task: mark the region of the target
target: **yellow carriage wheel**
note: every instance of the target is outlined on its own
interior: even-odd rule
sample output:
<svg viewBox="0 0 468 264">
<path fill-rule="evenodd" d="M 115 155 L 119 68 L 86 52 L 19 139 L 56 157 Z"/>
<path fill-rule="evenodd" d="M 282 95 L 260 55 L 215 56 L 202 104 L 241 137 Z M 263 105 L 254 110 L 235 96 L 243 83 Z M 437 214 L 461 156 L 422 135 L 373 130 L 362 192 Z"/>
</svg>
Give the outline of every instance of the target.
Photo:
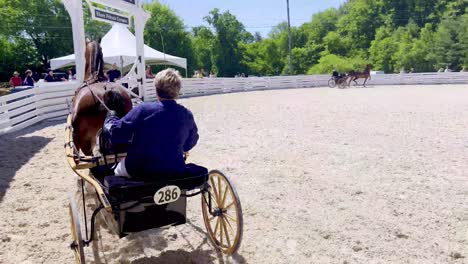
<svg viewBox="0 0 468 264">
<path fill-rule="evenodd" d="M 84 264 L 85 262 L 84 249 L 84 245 L 82 237 L 79 216 L 76 203 L 71 194 L 69 197 L 69 210 L 71 221 L 71 230 L 73 241 L 71 245 L 71 248 L 74 252 L 75 259 L 77 264 Z"/>
<path fill-rule="evenodd" d="M 216 248 L 229 255 L 235 253 L 238 249 L 242 240 L 243 228 L 243 218 L 241 204 L 236 191 L 230 180 L 223 174 L 216 170 L 212 170 L 209 174 L 208 184 L 210 185 L 209 191 L 210 195 L 206 191 L 202 197 L 202 211 L 205 225 L 210 239 Z M 209 196 L 211 196 L 211 201 L 212 213 L 209 212 Z"/>
</svg>

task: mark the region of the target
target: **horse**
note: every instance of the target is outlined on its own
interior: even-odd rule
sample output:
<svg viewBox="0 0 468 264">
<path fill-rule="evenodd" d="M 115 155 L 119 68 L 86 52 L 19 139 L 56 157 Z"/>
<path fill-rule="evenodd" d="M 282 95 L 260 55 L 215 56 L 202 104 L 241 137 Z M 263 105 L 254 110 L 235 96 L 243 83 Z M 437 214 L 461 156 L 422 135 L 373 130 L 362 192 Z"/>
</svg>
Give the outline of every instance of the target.
<svg viewBox="0 0 468 264">
<path fill-rule="evenodd" d="M 349 77 L 348 88 L 350 85 L 351 81 L 353 81 L 357 84 L 356 80 L 361 78 L 365 79 L 363 86 L 366 87 L 365 85 L 368 79 L 369 81 L 371 78 L 370 72 L 373 66 L 371 65 L 373 64 L 367 64 L 366 68 L 364 72 L 350 72 Z"/>
<path fill-rule="evenodd" d="M 73 129 L 73 141 L 78 151 L 82 151 L 86 155 L 92 155 L 96 142 L 96 138 L 98 131 L 102 128 L 106 116 L 109 109 L 104 102 L 111 102 L 118 116 L 122 117 L 132 109 L 132 101 L 130 95 L 123 86 L 115 83 L 103 82 L 105 79 L 103 70 L 104 66 L 103 54 L 99 41 L 87 41 L 85 54 L 86 60 L 84 82 L 76 91 L 72 100 L 71 111 L 71 121 Z"/>
</svg>

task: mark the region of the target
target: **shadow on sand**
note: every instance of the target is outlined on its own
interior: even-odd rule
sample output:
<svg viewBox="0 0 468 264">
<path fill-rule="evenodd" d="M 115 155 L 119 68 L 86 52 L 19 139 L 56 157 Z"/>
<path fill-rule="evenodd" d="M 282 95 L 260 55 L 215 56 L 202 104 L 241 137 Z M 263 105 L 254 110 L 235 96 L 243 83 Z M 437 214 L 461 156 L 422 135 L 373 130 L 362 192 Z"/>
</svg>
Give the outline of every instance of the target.
<svg viewBox="0 0 468 264">
<path fill-rule="evenodd" d="M 189 246 L 188 250 L 181 249 L 175 250 L 165 250 L 171 242 L 161 235 L 161 230 L 154 229 L 132 234 L 127 237 L 129 243 L 126 248 L 121 248 L 116 252 L 102 252 L 103 247 L 101 239 L 93 245 L 94 258 L 95 263 L 106 264 L 111 260 L 118 259 L 120 256 L 125 255 L 131 250 L 132 254 L 145 255 L 145 248 L 149 248 L 161 251 L 160 256 L 143 256 L 133 260 L 129 263 L 136 264 L 157 264 L 161 263 L 168 264 L 189 264 L 198 263 L 209 264 L 220 263 L 218 264 L 232 263 L 241 264 L 246 262 L 244 257 L 236 253 L 231 256 L 226 256 L 212 246 L 208 249 L 201 249 L 205 244 L 209 243 L 206 231 L 187 220 L 187 224 L 193 228 L 193 232 L 198 232 L 205 237 L 201 243 L 197 244 L 193 244 L 187 236 L 181 233 L 181 236 Z M 100 233 L 102 228 L 99 224 L 96 231 Z M 101 237 L 99 233 L 97 237 Z"/>
<path fill-rule="evenodd" d="M 0 202 L 1 202 L 17 171 L 24 165 L 38 152 L 48 144 L 54 138 L 49 138 L 37 136 L 23 136 L 25 135 L 44 128 L 58 124 L 63 123 L 63 121 L 46 121 L 20 131 L 0 136 Z"/>
</svg>

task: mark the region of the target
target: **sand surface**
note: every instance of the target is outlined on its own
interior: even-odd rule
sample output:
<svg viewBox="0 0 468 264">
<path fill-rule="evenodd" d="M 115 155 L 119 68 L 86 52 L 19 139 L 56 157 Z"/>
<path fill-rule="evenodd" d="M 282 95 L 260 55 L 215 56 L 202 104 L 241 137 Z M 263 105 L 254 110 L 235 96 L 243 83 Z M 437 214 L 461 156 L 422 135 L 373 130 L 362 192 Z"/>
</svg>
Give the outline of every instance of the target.
<svg viewBox="0 0 468 264">
<path fill-rule="evenodd" d="M 394 86 L 339 90 L 326 88 L 251 92 L 184 99 L 179 101 L 193 111 L 200 130 L 200 141 L 191 154 L 190 161 L 224 171 L 235 183 L 244 209 L 244 237 L 239 253 L 231 257 L 222 257 L 208 241 L 203 223 L 199 196 L 189 200 L 188 211 L 189 224 L 164 230 L 151 230 L 119 239 L 100 226 L 98 230 L 99 241 L 86 250 L 87 258 L 93 263 L 468 263 L 468 85 L 452 86 Z M 73 254 L 68 247 L 71 240 L 66 194 L 76 189 L 76 178 L 66 163 L 63 151 L 64 121 L 42 123 L 17 133 L 0 137 L 0 263 L 73 263 Z"/>
</svg>

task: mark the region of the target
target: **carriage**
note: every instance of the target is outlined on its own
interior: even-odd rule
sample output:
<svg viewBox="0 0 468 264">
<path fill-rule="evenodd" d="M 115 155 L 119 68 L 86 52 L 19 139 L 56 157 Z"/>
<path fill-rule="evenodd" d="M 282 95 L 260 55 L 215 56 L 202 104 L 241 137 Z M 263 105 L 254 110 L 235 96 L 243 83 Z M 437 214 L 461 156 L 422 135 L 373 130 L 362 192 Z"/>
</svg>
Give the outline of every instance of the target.
<svg viewBox="0 0 468 264">
<path fill-rule="evenodd" d="M 125 153 L 112 153 L 108 152 L 95 154 L 88 156 L 81 155 L 73 143 L 71 120 L 69 115 L 65 132 L 65 151 L 68 162 L 72 169 L 79 177 L 79 185 L 81 189 L 81 198 L 69 194 L 69 210 L 71 221 L 72 242 L 69 247 L 74 251 L 76 263 L 85 263 L 85 257 L 84 248 L 89 245 L 95 238 L 95 225 L 98 214 L 102 214 L 108 228 L 121 238 L 127 235 L 154 228 L 180 225 L 186 223 L 186 213 L 187 197 L 201 196 L 201 209 L 208 236 L 214 247 L 223 253 L 229 255 L 237 251 L 241 242 L 243 230 L 243 218 L 240 200 L 232 183 L 222 172 L 215 170 L 209 171 L 205 168 L 194 164 L 187 164 L 187 172 L 183 175 L 157 175 L 151 178 L 156 180 L 138 180 L 110 175 L 112 166 L 125 156 Z M 91 215 L 89 227 L 86 213 L 85 184 L 89 184 L 96 194 L 97 206 Z M 81 200 L 83 210 L 80 216 L 76 200 Z M 84 219 L 84 230 L 81 225 L 80 218 Z"/>
<path fill-rule="evenodd" d="M 335 88 L 337 86 L 342 89 L 346 88 L 348 76 L 345 74 L 337 74 L 335 77 L 335 75 L 330 78 L 328 82 L 328 86 L 331 88 Z"/>
</svg>

